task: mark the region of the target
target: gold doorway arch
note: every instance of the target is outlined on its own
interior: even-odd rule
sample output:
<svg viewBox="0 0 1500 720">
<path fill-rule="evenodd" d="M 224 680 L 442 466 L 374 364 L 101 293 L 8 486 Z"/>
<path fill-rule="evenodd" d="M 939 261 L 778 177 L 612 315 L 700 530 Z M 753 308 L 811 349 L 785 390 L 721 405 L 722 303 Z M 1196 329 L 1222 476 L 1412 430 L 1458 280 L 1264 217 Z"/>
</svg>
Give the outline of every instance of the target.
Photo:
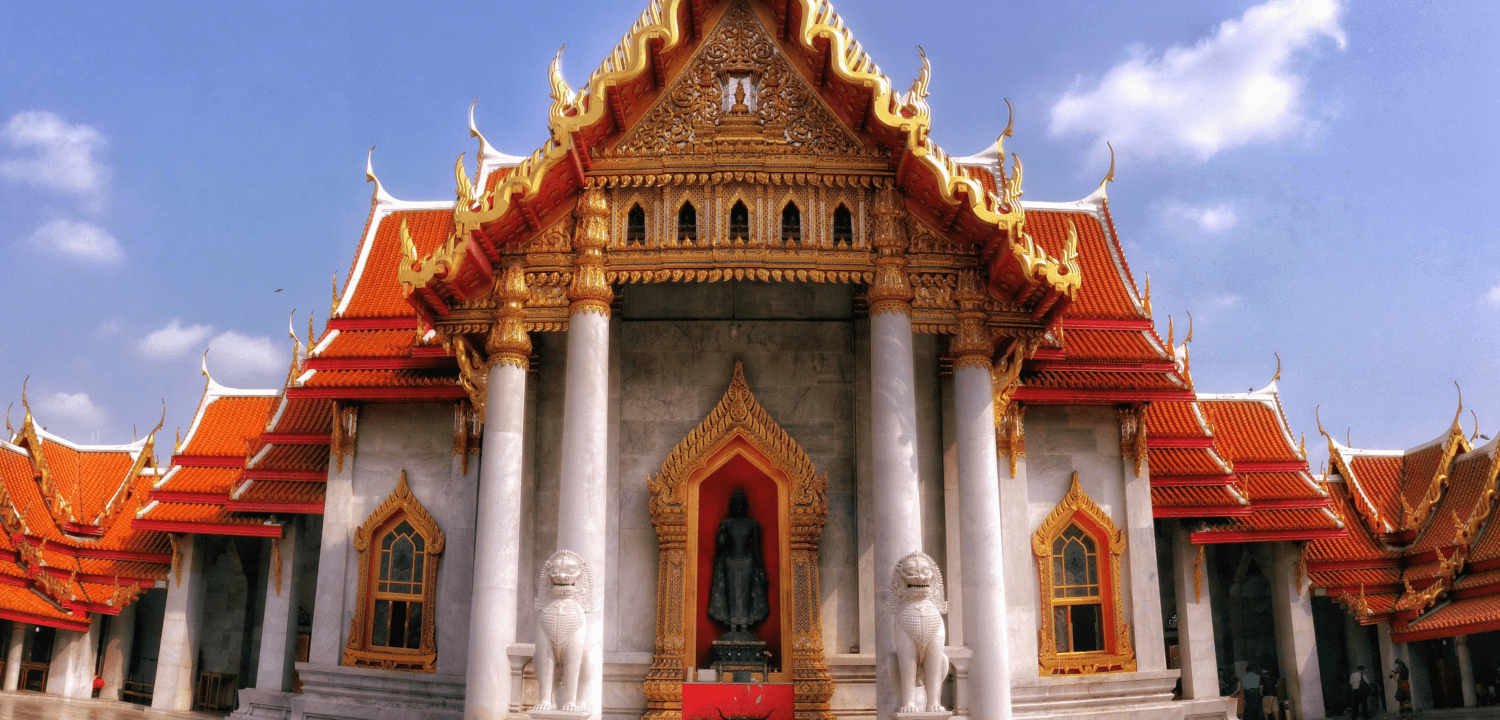
<svg viewBox="0 0 1500 720">
<path fill-rule="evenodd" d="M 644 686 L 648 703 L 647 720 L 682 720 L 682 688 L 688 669 L 697 665 L 697 549 L 698 487 L 730 460 L 745 459 L 776 483 L 779 502 L 777 529 L 782 550 L 779 572 L 783 679 L 794 683 L 797 720 L 833 720 L 828 704 L 834 688 L 823 656 L 818 568 L 818 542 L 827 516 L 827 475 L 817 475 L 808 456 L 756 401 L 746 382 L 741 361 L 736 361 L 732 382 L 716 408 L 674 448 L 656 477 L 647 477 L 651 517 L 658 536 L 660 551 L 654 660 Z"/>
</svg>

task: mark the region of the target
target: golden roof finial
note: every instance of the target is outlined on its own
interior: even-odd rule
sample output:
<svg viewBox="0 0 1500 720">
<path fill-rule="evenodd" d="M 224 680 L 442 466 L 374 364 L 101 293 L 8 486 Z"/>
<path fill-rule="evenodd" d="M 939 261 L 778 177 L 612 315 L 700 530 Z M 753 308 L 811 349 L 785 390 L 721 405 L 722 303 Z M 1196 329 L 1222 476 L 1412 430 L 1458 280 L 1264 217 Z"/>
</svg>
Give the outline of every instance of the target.
<svg viewBox="0 0 1500 720">
<path fill-rule="evenodd" d="M 1186 314 L 1189 319 L 1189 328 L 1187 334 L 1184 339 L 1183 344 L 1185 346 L 1192 341 L 1194 330 L 1194 319 L 1189 310 Z"/>
<path fill-rule="evenodd" d="M 330 309 L 330 317 L 334 316 L 337 312 L 340 299 L 337 278 L 337 271 L 335 270 L 332 277 L 332 299 Z"/>
<path fill-rule="evenodd" d="M 558 50 L 548 69 L 551 91 L 550 96 L 553 100 L 553 115 L 571 115 L 578 95 L 568 84 L 563 77 L 561 67 L 562 56 L 566 48 L 565 43 Z"/>
<path fill-rule="evenodd" d="M 1315 407 L 1315 419 L 1319 433 L 1331 441 L 1332 439 L 1322 425 L 1320 415 L 1320 404 Z"/>
<path fill-rule="evenodd" d="M 1301 433 L 1299 450 L 1301 455 L 1304 460 L 1307 458 L 1306 439 L 1305 432 Z"/>
<path fill-rule="evenodd" d="M 294 371 L 300 371 L 301 363 L 300 358 L 302 345 L 297 335 L 293 324 L 295 319 L 296 309 L 294 309 L 289 316 L 288 332 L 290 339 L 294 340 L 294 345 L 292 349 L 292 359 L 291 366 Z"/>
<path fill-rule="evenodd" d="M 1276 372 L 1271 382 L 1274 383 L 1281 379 L 1281 360 L 1279 357 L 1279 353 L 1273 352 L 1273 354 L 1276 358 L 1277 362 L 1277 367 Z"/>
<path fill-rule="evenodd" d="M 1470 439 L 1471 443 L 1479 438 L 1479 428 L 1477 418 L 1477 414 L 1471 409 L 1471 414 L 1474 424 L 1474 431 Z"/>
<path fill-rule="evenodd" d="M 1115 169 L 1115 153 L 1111 145 L 1108 141 L 1106 144 L 1110 154 L 1110 163 L 1108 172 L 1101 182 L 1098 189 L 1097 193 L 1099 197 L 1107 199 L 1107 190 L 1106 186 L 1114 181 Z"/>
<path fill-rule="evenodd" d="M 1005 138 L 1013 137 L 1014 109 L 1008 98 L 1004 98 L 1008 113 L 1008 118 L 1006 127 L 997 139 L 996 144 L 998 155 L 1003 163 L 1005 153 L 1003 145 Z"/>
<path fill-rule="evenodd" d="M 485 160 L 497 154 L 487 140 L 477 128 L 475 121 L 474 112 L 479 98 L 477 96 L 471 103 L 469 110 L 469 126 L 470 136 L 479 140 L 479 150 L 476 160 L 476 182 L 482 169 Z"/>
<path fill-rule="evenodd" d="M 1173 316 L 1168 315 L 1169 326 L 1168 349 L 1175 355 L 1176 344 L 1175 343 L 1175 330 Z"/>
<path fill-rule="evenodd" d="M 473 183 L 466 174 L 463 163 L 466 153 L 461 153 L 456 161 L 454 169 L 456 184 L 456 193 L 458 201 L 458 207 L 468 211 L 476 202 L 475 189 Z"/>
<path fill-rule="evenodd" d="M 202 356 L 201 367 L 201 374 L 207 379 L 210 384 L 213 380 L 206 364 L 206 359 L 210 349 L 205 349 L 205 350 Z"/>
<path fill-rule="evenodd" d="M 928 115 L 930 111 L 924 100 L 929 96 L 929 90 L 931 75 L 931 65 L 924 48 L 918 44 L 917 48 L 921 61 L 919 72 L 909 91 L 899 98 L 902 106 L 910 111 L 909 117 Z"/>
<path fill-rule="evenodd" d="M 179 454 L 181 449 L 181 431 L 180 426 L 176 428 L 174 439 L 174 455 Z"/>
<path fill-rule="evenodd" d="M 1352 426 L 1346 428 L 1346 447 L 1352 447 Z"/>
<path fill-rule="evenodd" d="M 155 433 L 163 427 L 167 410 L 165 399 L 163 397 L 162 402 L 163 410 L 159 421 L 149 434 L 150 436 L 154 436 Z"/>
<path fill-rule="evenodd" d="M 7 431 L 10 433 L 13 439 L 15 432 L 10 421 L 10 412 L 14 403 L 10 403 L 7 407 L 6 415 L 5 419 Z"/>
<path fill-rule="evenodd" d="M 309 314 L 308 327 L 308 340 L 306 345 L 307 351 L 307 355 L 310 356 L 315 343 L 315 337 L 314 327 L 313 314 L 310 310 Z"/>
<path fill-rule="evenodd" d="M 1145 275 L 1145 285 L 1143 303 L 1146 313 L 1148 316 L 1153 313 L 1151 301 L 1151 289 L 1149 273 L 1148 271 Z"/>
<path fill-rule="evenodd" d="M 28 400 L 27 387 L 29 383 L 29 374 L 23 381 L 23 388 L 21 401 L 25 412 L 23 419 L 23 427 L 34 422 L 32 413 Z"/>
<path fill-rule="evenodd" d="M 1458 393 L 1458 405 L 1452 425 L 1461 432 L 1460 418 L 1463 408 L 1462 388 L 1456 380 L 1454 383 Z"/>
</svg>

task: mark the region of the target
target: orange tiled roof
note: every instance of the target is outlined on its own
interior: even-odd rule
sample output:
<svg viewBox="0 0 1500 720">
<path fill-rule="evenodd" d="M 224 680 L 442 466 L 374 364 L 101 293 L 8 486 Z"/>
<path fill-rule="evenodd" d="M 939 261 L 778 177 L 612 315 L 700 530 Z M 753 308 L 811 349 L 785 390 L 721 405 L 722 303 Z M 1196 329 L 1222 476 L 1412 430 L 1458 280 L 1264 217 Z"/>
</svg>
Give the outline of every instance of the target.
<svg viewBox="0 0 1500 720">
<path fill-rule="evenodd" d="M 394 330 L 343 330 L 319 349 L 312 357 L 319 358 L 352 357 L 403 357 L 410 356 L 412 347 L 418 340 L 414 329 Z"/>
<path fill-rule="evenodd" d="M 1200 400 L 1219 441 L 1217 445 L 1230 461 L 1299 461 L 1303 459 L 1295 446 L 1289 446 L 1279 412 L 1266 403 L 1252 400 Z"/>
<path fill-rule="evenodd" d="M 1136 303 L 1137 294 L 1122 252 L 1114 241 L 1112 227 L 1107 238 L 1105 227 L 1093 214 L 1081 211 L 1072 212 L 1052 210 L 1028 209 L 1026 215 L 1026 228 L 1038 244 L 1054 257 L 1061 256 L 1067 240 L 1070 220 L 1077 229 L 1079 262 L 1085 281 L 1065 313 L 1066 318 L 1145 319 L 1145 315 Z M 1108 220 L 1107 204 L 1102 214 Z"/>
<path fill-rule="evenodd" d="M 397 274 L 397 266 L 401 257 L 400 227 L 405 221 L 419 257 L 427 256 L 446 240 L 453 226 L 452 209 L 435 210 L 397 210 L 381 218 L 367 249 L 362 245 L 348 277 L 353 278 L 358 274 L 354 292 L 340 317 L 415 317 L 415 312 L 402 296 Z M 358 270 L 360 254 L 365 258 L 363 268 Z M 347 282 L 344 293 L 350 290 Z"/>
<path fill-rule="evenodd" d="M 174 466 L 152 490 L 160 492 L 199 493 L 226 494 L 237 480 L 241 471 L 234 468 L 192 467 Z"/>
<path fill-rule="evenodd" d="M 284 396 L 278 400 L 277 409 L 271 414 L 274 425 L 268 428 L 270 432 L 297 434 L 321 434 L 331 432 L 332 400 L 316 399 L 288 398 Z"/>
<path fill-rule="evenodd" d="M 252 395 L 226 388 L 210 387 L 205 395 L 194 423 L 177 455 L 243 458 L 246 451 L 246 444 L 250 439 L 258 437 L 264 429 L 276 397 L 262 393 Z"/>
<path fill-rule="evenodd" d="M 318 371 L 305 381 L 299 384 L 300 387 L 422 387 L 452 385 L 457 383 L 457 368 L 451 370 L 441 369 L 376 370 L 328 370 Z"/>
<path fill-rule="evenodd" d="M 1453 464 L 1446 491 L 1438 503 L 1432 516 L 1407 552 L 1410 556 L 1452 546 L 1455 542 L 1458 529 L 1455 525 L 1455 515 L 1458 522 L 1467 522 L 1474 511 L 1485 488 L 1494 486 L 1495 478 L 1495 460 L 1492 454 L 1487 452 L 1473 452 L 1460 457 Z"/>
<path fill-rule="evenodd" d="M 1227 469 L 1215 461 L 1215 457 L 1210 451 L 1203 449 L 1175 449 L 1153 448 L 1148 451 L 1152 475 L 1188 476 L 1199 475 L 1224 475 Z"/>
<path fill-rule="evenodd" d="M 1408 625 L 1393 638 L 1399 642 L 1426 637 L 1443 637 L 1500 628 L 1500 594 L 1481 597 L 1458 600 L 1438 608 Z"/>
<path fill-rule="evenodd" d="M 236 499 L 240 502 L 314 503 L 321 504 L 325 499 L 326 485 L 321 483 L 265 481 L 255 481 Z"/>
</svg>

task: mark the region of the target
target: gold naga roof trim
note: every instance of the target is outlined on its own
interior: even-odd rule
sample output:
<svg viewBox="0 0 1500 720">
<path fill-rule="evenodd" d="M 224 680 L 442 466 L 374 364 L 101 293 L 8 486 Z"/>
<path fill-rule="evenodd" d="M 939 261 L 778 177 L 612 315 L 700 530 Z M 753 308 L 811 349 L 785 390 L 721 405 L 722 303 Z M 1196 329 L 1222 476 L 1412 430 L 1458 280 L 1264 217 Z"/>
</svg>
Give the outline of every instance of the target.
<svg viewBox="0 0 1500 720">
<path fill-rule="evenodd" d="M 595 182 L 590 147 L 633 128 L 636 117 L 627 124 L 628 113 L 652 107 L 691 58 L 691 52 L 704 36 L 704 18 L 724 3 L 718 0 L 653 0 L 622 40 L 577 91 L 562 78 L 560 55 L 548 67 L 552 89 L 548 141 L 506 173 L 477 174 L 471 182 L 459 161 L 455 168 L 458 201 L 453 211 L 454 229 L 448 240 L 423 257 L 413 245 L 404 245 L 398 274 L 404 295 L 425 320 L 447 314 L 449 302 L 473 300 L 489 290 L 501 252 L 541 232 L 572 208 L 563 200 Z M 940 207 L 949 226 L 969 228 L 969 240 L 982 240 L 991 263 L 988 281 L 993 292 L 1048 305 L 1075 297 L 1082 280 L 1074 246 L 1068 246 L 1056 258 L 1026 236 L 1019 159 L 1009 177 L 999 171 L 993 192 L 930 139 L 931 113 L 926 101 L 931 68 L 923 52 L 921 72 L 908 92 L 898 92 L 825 0 L 770 0 L 763 2 L 783 53 L 801 53 L 799 75 L 819 89 L 816 94 L 863 138 L 874 139 L 891 153 L 892 171 L 902 185 L 909 176 L 921 184 L 920 193 L 929 204 Z M 1001 159 L 1009 126 L 993 148 Z"/>
</svg>

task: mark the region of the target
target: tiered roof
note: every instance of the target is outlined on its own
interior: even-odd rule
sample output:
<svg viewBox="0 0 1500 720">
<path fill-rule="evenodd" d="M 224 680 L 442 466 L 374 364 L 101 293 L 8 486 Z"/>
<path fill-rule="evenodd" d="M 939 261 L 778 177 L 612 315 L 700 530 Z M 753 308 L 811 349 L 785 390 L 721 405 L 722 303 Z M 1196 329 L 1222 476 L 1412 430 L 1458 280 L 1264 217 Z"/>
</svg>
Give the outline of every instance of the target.
<svg viewBox="0 0 1500 720">
<path fill-rule="evenodd" d="M 1356 449 L 1328 438 L 1335 503 L 1351 521 L 1351 536 L 1340 541 L 1320 541 L 1308 545 L 1308 568 L 1312 584 L 1339 601 L 1364 624 L 1391 621 L 1398 642 L 1500 629 L 1500 533 L 1488 519 L 1493 514 L 1500 463 L 1496 458 L 1497 440 L 1474 450 L 1458 424 L 1462 407 L 1447 431 L 1432 441 L 1404 451 Z"/>
</svg>

